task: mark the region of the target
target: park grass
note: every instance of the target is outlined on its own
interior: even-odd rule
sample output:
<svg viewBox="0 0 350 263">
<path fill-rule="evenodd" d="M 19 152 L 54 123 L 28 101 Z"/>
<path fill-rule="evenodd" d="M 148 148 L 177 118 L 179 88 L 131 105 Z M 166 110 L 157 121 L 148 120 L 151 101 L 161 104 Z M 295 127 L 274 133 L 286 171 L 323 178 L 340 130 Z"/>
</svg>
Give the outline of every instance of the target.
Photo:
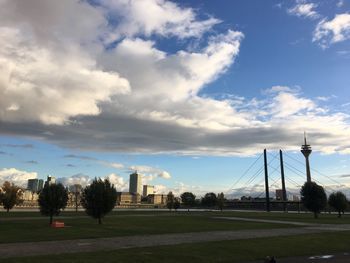
<svg viewBox="0 0 350 263">
<path fill-rule="evenodd" d="M 49 222 L 47 217 L 43 217 L 43 220 L 38 220 L 39 217 L 27 218 L 29 217 L 17 217 L 15 212 L 13 218 L 6 218 L 6 220 L 0 220 L 0 243 L 26 242 L 37 241 L 63 240 L 108 237 L 157 234 L 195 232 L 226 230 L 261 229 L 288 227 L 289 225 L 281 224 L 263 223 L 236 221 L 223 220 L 212 218 L 217 213 L 189 213 L 185 212 L 181 213 L 176 212 L 148 213 L 130 213 L 131 212 L 108 216 L 104 218 L 102 226 L 97 224 L 97 220 L 84 216 L 80 213 L 75 216 L 66 216 L 63 219 L 67 227 L 57 229 L 49 227 Z"/>
<path fill-rule="evenodd" d="M 341 219 L 337 217 L 337 214 L 332 214 L 324 213 L 320 214 L 316 220 L 313 214 L 308 212 L 296 213 L 271 212 L 242 212 L 228 211 L 223 213 L 216 213 L 220 216 L 229 216 L 246 218 L 276 220 L 287 221 L 302 222 L 306 223 L 325 224 L 350 224 L 350 215 L 348 214 L 342 215 Z"/>
<path fill-rule="evenodd" d="M 58 263 L 77 263 L 84 262 L 88 263 L 97 262 L 116 262 L 120 263 L 127 262 L 152 262 L 156 263 L 165 262 L 180 262 L 184 263 L 189 262 L 193 263 L 212 262 L 244 262 L 254 260 L 261 260 L 268 255 L 275 255 L 277 258 L 334 253 L 350 252 L 349 240 L 350 238 L 350 231 L 343 232 L 301 235 L 284 237 L 262 238 L 243 240 L 212 242 L 154 247 L 146 248 L 137 248 L 95 252 L 53 255 L 47 256 L 40 256 L 21 258 L 10 258 L 5 261 L 9 263 L 15 262 L 22 263 L 36 262 L 39 263 L 49 262 Z"/>
</svg>

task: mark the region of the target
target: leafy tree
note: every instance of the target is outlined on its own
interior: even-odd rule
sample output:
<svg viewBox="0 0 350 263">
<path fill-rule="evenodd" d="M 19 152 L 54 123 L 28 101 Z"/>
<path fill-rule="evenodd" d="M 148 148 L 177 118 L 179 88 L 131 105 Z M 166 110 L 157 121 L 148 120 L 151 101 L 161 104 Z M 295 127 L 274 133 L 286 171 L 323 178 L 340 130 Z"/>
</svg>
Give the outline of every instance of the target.
<svg viewBox="0 0 350 263">
<path fill-rule="evenodd" d="M 329 196 L 328 203 L 331 207 L 332 207 L 338 212 L 338 216 L 339 218 L 341 217 L 341 213 L 344 212 L 348 205 L 348 201 L 346 197 L 342 192 L 338 191 L 338 192 L 333 193 Z"/>
<path fill-rule="evenodd" d="M 7 212 L 15 206 L 15 205 L 20 204 L 21 200 L 22 193 L 21 188 L 7 181 L 3 182 L 2 191 L 0 194 L 0 201 Z"/>
<path fill-rule="evenodd" d="M 323 187 L 318 185 L 314 182 L 306 182 L 302 187 L 300 192 L 301 194 L 301 200 L 304 205 L 308 210 L 313 212 L 314 213 L 314 217 L 317 218 L 319 213 L 326 207 L 327 201 L 327 197 Z"/>
<path fill-rule="evenodd" d="M 219 193 L 221 194 L 218 194 L 217 199 L 217 203 L 218 207 L 221 211 L 223 210 L 225 198 L 223 193 Z"/>
<path fill-rule="evenodd" d="M 181 200 L 184 205 L 188 208 L 188 212 L 189 211 L 189 207 L 193 207 L 195 204 L 195 200 L 196 196 L 193 193 L 189 192 L 186 192 L 182 193 L 180 197 L 181 197 Z"/>
<path fill-rule="evenodd" d="M 95 178 L 92 183 L 92 184 L 88 186 L 83 190 L 81 203 L 85 209 L 87 214 L 94 218 L 98 219 L 98 223 L 102 225 L 102 218 L 107 214 L 114 208 L 116 204 L 117 194 L 115 187 L 110 183 L 108 179 L 103 180 L 99 178 L 99 179 Z"/>
<path fill-rule="evenodd" d="M 204 197 L 202 199 L 202 205 L 206 207 L 214 207 L 217 203 L 217 197 L 215 193 L 209 192 L 211 193 L 206 193 Z"/>
<path fill-rule="evenodd" d="M 53 216 L 57 216 L 60 214 L 61 210 L 65 208 L 67 205 L 68 199 L 68 195 L 67 191 L 62 184 L 58 183 L 60 184 L 45 184 L 45 185 L 41 192 L 40 191 L 38 202 L 40 207 L 40 211 L 42 214 L 50 217 L 49 223 L 52 224 L 53 218 Z"/>
<path fill-rule="evenodd" d="M 181 201 L 180 203 L 180 198 L 176 197 L 174 200 L 174 205 L 173 206 L 175 210 L 176 212 L 179 207 L 180 209 Z"/>
<path fill-rule="evenodd" d="M 174 196 L 172 192 L 169 192 L 167 196 L 167 204 L 166 204 L 168 209 L 171 211 L 172 208 L 174 208 L 174 204 L 175 200 Z"/>
</svg>

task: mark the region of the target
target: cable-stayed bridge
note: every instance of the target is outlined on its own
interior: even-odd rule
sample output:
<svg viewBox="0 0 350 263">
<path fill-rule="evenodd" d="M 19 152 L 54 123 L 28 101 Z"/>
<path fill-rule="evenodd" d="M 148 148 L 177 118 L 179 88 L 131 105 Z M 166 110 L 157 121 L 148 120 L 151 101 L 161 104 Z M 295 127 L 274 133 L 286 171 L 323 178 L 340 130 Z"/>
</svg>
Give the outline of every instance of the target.
<svg viewBox="0 0 350 263">
<path fill-rule="evenodd" d="M 273 210 L 298 210 L 303 209 L 299 200 L 299 195 L 301 187 L 306 181 L 313 181 L 324 187 L 327 195 L 337 191 L 349 191 L 343 183 L 336 179 L 311 167 L 308 162 L 308 157 L 311 152 L 311 147 L 307 144 L 305 139 L 305 144 L 301 147 L 307 146 L 310 152 L 307 156 L 307 161 L 299 159 L 292 154 L 281 150 L 278 152 L 267 152 L 266 150 L 255 158 L 248 168 L 238 177 L 225 193 L 225 195 L 230 197 L 233 201 L 228 202 L 227 205 L 233 208 L 242 209 L 259 209 L 268 211 Z"/>
</svg>

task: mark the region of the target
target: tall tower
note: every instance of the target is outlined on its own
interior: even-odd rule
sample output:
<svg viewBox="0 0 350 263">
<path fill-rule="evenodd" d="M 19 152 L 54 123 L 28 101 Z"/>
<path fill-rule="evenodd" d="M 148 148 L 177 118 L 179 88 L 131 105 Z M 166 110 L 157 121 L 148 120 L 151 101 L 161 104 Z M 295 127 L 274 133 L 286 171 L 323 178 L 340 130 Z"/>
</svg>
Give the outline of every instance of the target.
<svg viewBox="0 0 350 263">
<path fill-rule="evenodd" d="M 311 146 L 307 144 L 306 138 L 306 134 L 304 131 L 304 145 L 301 146 L 301 151 L 303 154 L 305 158 L 306 162 L 306 168 L 307 182 L 311 182 L 311 176 L 309 160 L 309 155 L 310 155 L 312 151 Z"/>
<path fill-rule="evenodd" d="M 142 195 L 142 179 L 141 175 L 137 173 L 137 171 L 133 172 L 135 173 L 130 174 L 129 187 L 129 192 L 131 193 L 138 194 Z"/>
</svg>

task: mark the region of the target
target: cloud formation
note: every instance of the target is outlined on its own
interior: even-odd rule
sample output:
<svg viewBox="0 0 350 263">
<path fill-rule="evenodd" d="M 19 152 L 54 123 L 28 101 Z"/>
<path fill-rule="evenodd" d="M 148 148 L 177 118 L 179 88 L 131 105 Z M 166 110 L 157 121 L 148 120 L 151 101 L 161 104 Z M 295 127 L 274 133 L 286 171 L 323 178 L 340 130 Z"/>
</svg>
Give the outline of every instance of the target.
<svg viewBox="0 0 350 263">
<path fill-rule="evenodd" d="M 183 154 L 200 155 L 252 155 L 264 148 L 276 148 L 295 149 L 302 139 L 302 132 L 306 130 L 315 149 L 325 153 L 350 153 L 350 145 L 345 143 L 350 133 L 349 116 L 341 112 L 331 111 L 319 100 L 305 97 L 302 92 L 291 87 L 277 86 L 266 92 L 262 98 L 238 98 L 234 95 L 216 98 L 203 94 L 203 89 L 227 71 L 237 58 L 245 35 L 241 32 L 230 29 L 221 34 L 215 33 L 215 26 L 220 20 L 209 16 L 200 16 L 196 10 L 163 0 L 132 1 L 116 0 L 92 4 L 86 1 L 57 1 L 49 4 L 43 0 L 24 1 L 4 0 L 0 2 L 0 69 L 0 133 L 22 136 L 31 136 L 77 150 Z M 171 52 L 161 49 L 158 43 L 160 37 L 183 41 L 183 48 Z M 90 157 L 71 154 L 65 157 L 93 161 L 119 169 L 124 168 L 123 164 L 106 162 Z M 347 30 L 343 18 L 324 28 L 340 28 L 333 33 L 345 37 Z M 201 39 L 201 44 L 193 48 L 189 48 L 188 38 Z M 145 4 L 154 11 L 151 18 L 143 11 Z M 311 12 L 315 7 L 301 9 Z M 170 176 L 165 173 L 159 176 L 164 178 Z"/>
<path fill-rule="evenodd" d="M 331 20 L 324 19 L 319 22 L 313 34 L 313 41 L 318 43 L 322 48 L 327 48 L 332 44 L 344 41 L 350 39 L 350 13 L 344 13 L 342 14 L 338 14 Z"/>
<path fill-rule="evenodd" d="M 28 179 L 34 179 L 38 177 L 38 174 L 35 172 L 30 172 L 19 170 L 15 168 L 4 168 L 0 170 L 0 184 L 5 183 L 3 182 L 7 181 L 11 182 L 21 187 L 26 188 Z"/>
<path fill-rule="evenodd" d="M 318 5 L 314 3 L 308 3 L 307 1 L 301 0 L 297 0 L 296 3 L 296 5 L 288 9 L 287 10 L 288 14 L 293 15 L 300 17 L 307 18 L 315 19 L 319 17 L 319 15 L 315 9 L 316 9 Z"/>
</svg>

